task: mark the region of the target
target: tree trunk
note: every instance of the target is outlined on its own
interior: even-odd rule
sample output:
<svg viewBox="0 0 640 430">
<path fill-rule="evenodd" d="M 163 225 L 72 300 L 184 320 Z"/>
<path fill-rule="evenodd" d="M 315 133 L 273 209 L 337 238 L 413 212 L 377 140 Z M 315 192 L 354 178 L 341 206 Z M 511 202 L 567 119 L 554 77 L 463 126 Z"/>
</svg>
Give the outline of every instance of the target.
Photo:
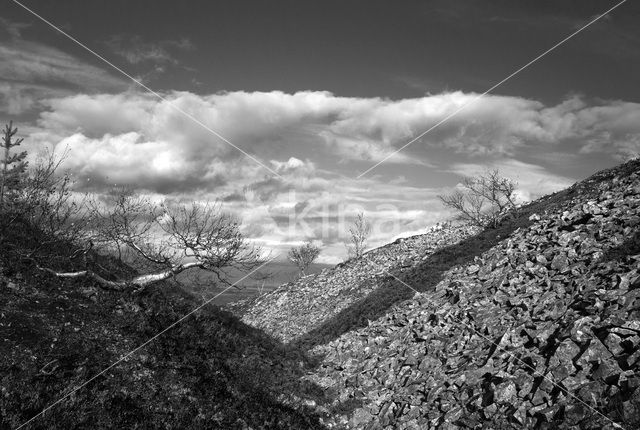
<svg viewBox="0 0 640 430">
<path fill-rule="evenodd" d="M 87 270 L 72 272 L 60 272 L 47 268 L 37 267 L 59 278 L 67 278 L 69 279 L 86 277 L 95 281 L 104 289 L 122 291 L 129 288 L 142 289 L 152 284 L 165 280 L 186 270 L 193 268 L 204 268 L 202 263 L 198 262 L 189 263 L 178 265 L 164 271 L 150 274 L 141 275 L 128 280 L 118 281 L 111 281 L 104 278 L 91 270 Z"/>
</svg>

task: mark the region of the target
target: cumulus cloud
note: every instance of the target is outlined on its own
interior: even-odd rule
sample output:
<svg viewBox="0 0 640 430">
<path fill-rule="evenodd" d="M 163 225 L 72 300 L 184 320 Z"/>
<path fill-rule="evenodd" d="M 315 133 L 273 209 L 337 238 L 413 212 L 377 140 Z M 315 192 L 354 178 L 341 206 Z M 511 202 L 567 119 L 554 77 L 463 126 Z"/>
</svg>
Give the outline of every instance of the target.
<svg viewBox="0 0 640 430">
<path fill-rule="evenodd" d="M 214 190 L 227 182 L 221 173 L 225 171 L 220 164 L 212 163 L 203 168 L 192 161 L 176 156 L 170 143 L 159 141 L 146 141 L 136 131 L 115 136 L 106 135 L 98 139 L 89 138 L 81 134 L 75 134 L 62 140 L 58 145 L 59 151 L 67 151 L 67 155 L 63 167 L 72 171 L 79 180 L 79 186 L 90 189 L 103 189 L 116 185 L 120 186 L 125 185 L 162 194 L 170 194 L 180 192 L 194 193 L 204 189 Z"/>
<path fill-rule="evenodd" d="M 41 132 L 35 136 L 39 141 L 70 148 L 68 166 L 79 171 L 83 178 L 98 181 L 102 177 L 121 184 L 140 185 L 155 192 L 177 192 L 191 188 L 219 192 L 222 185 L 232 183 L 251 188 L 264 200 L 300 186 L 321 188 L 327 184 L 317 182 L 318 172 L 337 172 L 341 163 L 381 160 L 410 138 L 476 98 L 475 94 L 456 92 L 395 101 L 385 99 L 337 97 L 327 92 L 303 92 L 288 94 L 277 91 L 248 93 L 240 91 L 202 96 L 187 92 L 169 92 L 162 101 L 151 95 L 132 92 L 113 94 L 83 94 L 49 99 L 39 121 Z M 452 152 L 459 153 L 471 161 L 474 157 L 515 159 L 520 148 L 553 148 L 560 152 L 564 141 L 580 142 L 581 151 L 626 154 L 637 149 L 640 138 L 640 105 L 621 101 L 589 103 L 578 97 L 573 97 L 555 106 L 545 106 L 539 102 L 516 97 L 487 96 L 467 106 L 456 116 L 390 160 L 399 164 L 433 166 L 433 153 L 446 153 L 435 161 L 442 165 L 450 163 Z M 248 153 L 252 154 L 285 178 L 277 178 L 203 127 L 185 116 L 184 111 L 220 134 Z M 236 189 L 224 194 L 232 201 Z M 343 167 L 344 171 L 353 173 L 353 168 Z"/>
<path fill-rule="evenodd" d="M 432 154 L 445 151 L 468 157 L 514 157 L 524 148 L 556 148 L 567 142 L 579 142 L 583 152 L 603 152 L 625 156 L 638 149 L 640 130 L 640 104 L 618 101 L 601 101 L 589 104 L 579 97 L 573 97 L 555 106 L 545 106 L 539 102 L 518 97 L 486 96 L 477 101 L 477 95 L 456 92 L 395 101 L 386 99 L 337 97 L 327 92 L 308 91 L 288 94 L 277 91 L 252 93 L 239 91 L 202 96 L 187 92 L 171 92 L 163 102 L 151 95 L 129 92 L 114 94 L 78 95 L 52 99 L 47 102 L 48 110 L 42 113 L 39 124 L 44 129 L 67 135 L 79 133 L 94 140 L 110 134 L 111 139 L 132 132 L 138 133 L 142 140 L 171 143 L 175 157 L 189 161 L 199 161 L 202 166 L 215 159 L 243 158 L 242 153 L 183 115 L 184 111 L 231 141 L 243 150 L 265 160 L 281 160 L 271 163 L 275 169 L 294 169 L 290 157 L 313 153 L 315 158 L 334 164 L 357 161 L 376 162 L 383 159 L 412 138 L 466 105 L 458 114 L 386 162 L 391 163 L 433 165 Z"/>
<path fill-rule="evenodd" d="M 574 179 L 550 172 L 551 161 L 537 158 L 540 164 L 525 163 L 523 155 L 554 152 L 559 159 L 601 152 L 609 157 L 636 150 L 640 141 L 640 105 L 619 101 L 592 101 L 575 96 L 553 106 L 518 97 L 486 96 L 464 108 L 459 114 L 385 163 L 376 173 L 355 181 L 359 168 L 383 158 L 409 140 L 478 96 L 457 92 L 394 101 L 389 99 L 340 97 L 327 92 L 236 92 L 202 95 L 185 92 L 166 92 L 164 102 L 150 95 L 129 91 L 116 94 L 80 94 L 49 99 L 35 129 L 30 129 L 29 141 L 55 146 L 58 152 L 69 151 L 64 166 L 74 172 L 83 188 L 98 191 L 114 184 L 132 186 L 157 195 L 183 200 L 220 199 L 222 206 L 245 220 L 246 233 L 259 243 L 282 250 L 303 238 L 320 239 L 330 256 L 344 255 L 344 235 L 351 217 L 363 210 L 377 226 L 370 245 L 376 246 L 408 231 L 417 232 L 449 216 L 436 198 L 460 175 L 473 175 L 494 167 L 520 183 L 521 200 L 529 200 L 570 185 Z M 184 111 L 278 173 L 277 177 L 184 115 Z M 453 174 L 447 181 L 438 176 L 443 170 Z M 431 186 L 429 178 L 440 178 L 437 186 Z"/>
<path fill-rule="evenodd" d="M 300 173 L 308 175 L 312 173 L 315 169 L 315 165 L 311 161 L 307 160 L 306 162 L 294 157 L 290 157 L 286 162 L 283 162 L 275 160 L 271 160 L 271 163 L 277 173 L 281 174 L 296 173 Z"/>
<path fill-rule="evenodd" d="M 370 178 L 358 180 L 343 177 L 315 178 L 309 183 L 289 177 L 288 192 L 274 193 L 266 200 L 261 199 L 258 193 L 245 193 L 244 199 L 231 201 L 225 207 L 237 214 L 245 221 L 246 230 L 258 243 L 268 247 L 278 255 L 284 255 L 289 248 L 302 240 L 311 239 L 322 241 L 321 262 L 336 263 L 346 256 L 346 243 L 349 226 L 359 212 L 364 212 L 373 225 L 372 235 L 369 242 L 371 247 L 379 246 L 407 230 L 422 232 L 431 225 L 443 219 L 448 214 L 437 202 L 437 190 L 396 184 L 386 184 Z M 282 180 L 272 179 L 271 185 Z"/>
</svg>

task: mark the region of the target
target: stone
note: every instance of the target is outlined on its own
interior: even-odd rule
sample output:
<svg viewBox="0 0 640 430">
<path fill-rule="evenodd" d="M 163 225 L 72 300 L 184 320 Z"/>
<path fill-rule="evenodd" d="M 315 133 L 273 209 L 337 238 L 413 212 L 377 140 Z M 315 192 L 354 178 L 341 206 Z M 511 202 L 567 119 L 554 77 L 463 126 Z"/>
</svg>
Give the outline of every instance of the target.
<svg viewBox="0 0 640 430">
<path fill-rule="evenodd" d="M 564 253 L 561 253 L 556 255 L 553 259 L 551 263 L 551 269 L 556 270 L 562 273 L 562 272 L 566 272 L 568 269 L 569 263 L 567 257 Z"/>
<path fill-rule="evenodd" d="M 640 390 L 635 390 L 631 397 L 622 404 L 622 413 L 628 428 L 640 428 Z"/>
<path fill-rule="evenodd" d="M 545 266 L 549 263 L 548 262 L 547 258 L 543 255 L 537 255 L 536 258 L 536 262 L 544 266 Z"/>
<path fill-rule="evenodd" d="M 560 408 L 558 405 L 552 405 L 548 407 L 539 411 L 538 413 L 544 417 L 545 421 L 549 423 L 553 422 L 556 415 L 559 412 Z"/>
<path fill-rule="evenodd" d="M 577 423 L 583 420 L 593 412 L 589 410 L 583 404 L 576 402 L 576 403 L 568 405 L 565 411 L 565 416 L 568 423 L 571 424 Z"/>
<path fill-rule="evenodd" d="M 450 423 L 454 423 L 456 421 L 461 418 L 464 412 L 463 408 L 460 406 L 455 406 L 452 408 L 446 413 L 444 418 L 446 422 Z"/>
<path fill-rule="evenodd" d="M 490 418 L 494 416 L 498 409 L 496 404 L 494 403 L 491 404 L 483 408 L 483 412 L 486 418 Z"/>
<path fill-rule="evenodd" d="M 624 348 L 621 346 L 622 340 L 617 334 L 613 333 L 609 333 L 605 339 L 604 343 L 608 350 L 615 356 L 619 355 L 623 352 Z"/>
<path fill-rule="evenodd" d="M 357 409 L 354 413 L 349 423 L 352 426 L 358 428 L 364 428 L 367 424 L 373 420 L 374 416 L 370 413 L 364 409 Z"/>
<path fill-rule="evenodd" d="M 513 404 L 517 394 L 517 387 L 513 381 L 508 381 L 497 386 L 494 391 L 495 395 L 495 402 L 502 403 Z"/>
<path fill-rule="evenodd" d="M 450 235 L 445 227 L 426 238 L 410 238 L 370 251 L 367 265 L 356 260 L 325 273 L 324 277 L 300 281 L 262 300 L 244 321 L 254 322 L 283 343 L 328 324 L 337 324 L 339 333 L 316 341 L 321 364 L 308 372 L 333 381 L 327 385 L 336 391 L 335 399 L 360 400 L 366 413 L 343 412 L 330 428 L 344 428 L 348 420 L 351 428 L 503 428 L 505 424 L 521 428 L 581 428 L 593 413 L 572 396 L 600 409 L 616 398 L 616 412 L 630 417 L 638 412 L 631 396 L 640 390 L 640 292 L 636 295 L 640 257 L 610 254 L 637 231 L 640 200 L 625 195 L 631 184 L 626 173 L 614 174 L 606 172 L 546 201 L 537 201 L 527 215 L 532 224 L 506 233 L 485 231 L 486 249 L 472 255 L 464 255 L 465 248 L 447 248 L 458 257 L 456 266 L 432 258 L 464 236 Z M 398 287 L 389 280 L 388 271 L 419 285 L 429 285 L 421 295 L 383 302 L 385 289 Z M 351 307 L 356 315 L 342 319 L 341 312 Z M 287 293 L 287 302 L 275 307 L 278 296 Z M 620 185 L 612 184 L 611 177 L 620 176 Z M 369 304 L 381 305 L 369 315 Z M 640 174 L 632 184 L 640 186 Z M 640 171 L 639 161 L 631 170 Z M 428 278 L 437 276 L 437 283 Z"/>
</svg>

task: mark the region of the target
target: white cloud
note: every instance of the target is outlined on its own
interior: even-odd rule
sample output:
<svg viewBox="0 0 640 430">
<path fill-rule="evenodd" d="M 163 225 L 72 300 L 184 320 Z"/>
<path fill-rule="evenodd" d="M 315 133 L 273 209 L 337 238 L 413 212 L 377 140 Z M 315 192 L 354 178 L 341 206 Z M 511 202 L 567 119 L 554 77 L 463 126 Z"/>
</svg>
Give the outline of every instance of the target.
<svg viewBox="0 0 640 430">
<path fill-rule="evenodd" d="M 0 75 L 4 80 L 27 83 L 52 84 L 62 84 L 84 89 L 92 89 L 96 91 L 115 90 L 121 90 L 126 87 L 122 79 L 113 76 L 102 69 L 88 64 L 55 48 L 48 47 L 38 43 L 21 40 L 0 43 L 0 56 L 4 59 L 0 64 Z"/>
<path fill-rule="evenodd" d="M 64 166 L 72 170 L 84 186 L 96 190 L 115 184 L 133 186 L 176 199 L 221 199 L 225 208 L 244 218 L 248 236 L 281 250 L 306 237 L 322 240 L 328 256 L 344 255 L 344 236 L 349 220 L 362 209 L 378 227 L 370 245 L 377 246 L 407 231 L 420 232 L 449 215 L 436 198 L 451 185 L 451 178 L 430 189 L 424 186 L 429 176 L 437 177 L 444 169 L 459 175 L 474 175 L 494 166 L 520 183 L 521 199 L 528 200 L 570 185 L 574 179 L 549 172 L 542 157 L 539 165 L 519 161 L 521 150 L 530 154 L 552 150 L 560 156 L 585 157 L 566 145 L 588 152 L 600 151 L 611 155 L 635 149 L 640 141 L 639 105 L 615 101 L 588 102 L 575 96 L 553 107 L 518 97 L 488 96 L 462 110 L 459 115 L 402 152 L 385 169 L 355 181 L 360 165 L 384 158 L 417 133 L 423 131 L 477 96 L 458 92 L 397 101 L 375 98 L 338 97 L 326 92 L 236 92 L 202 95 L 185 92 L 169 92 L 163 102 L 149 95 L 129 91 L 116 94 L 81 94 L 48 100 L 36 128 L 30 130 L 29 140 L 70 150 Z M 281 174 L 278 178 L 173 108 L 177 106 Z M 396 172 L 396 181 L 387 172 Z"/>
<path fill-rule="evenodd" d="M 89 92 L 122 91 L 129 86 L 124 80 L 85 62 L 56 48 L 21 38 L 21 30 L 29 26 L 26 24 L 16 23 L 0 18 L 0 34 L 5 33 L 6 37 L 0 37 L 0 82 L 0 112 L 15 115 L 38 107 L 41 100 L 74 93 L 78 91 Z"/>
<path fill-rule="evenodd" d="M 48 104 L 49 111 L 42 114 L 40 124 L 47 129 L 72 133 L 80 132 L 91 137 L 99 137 L 106 134 L 114 135 L 134 131 L 149 139 L 171 140 L 184 151 L 185 147 L 207 152 L 214 151 L 216 156 L 235 156 L 238 152 L 183 115 L 175 107 L 189 114 L 246 150 L 271 156 L 274 146 L 279 146 L 284 154 L 298 144 L 325 148 L 344 159 L 376 161 L 383 159 L 407 139 L 438 121 L 465 102 L 468 97 L 459 93 L 455 93 L 394 102 L 389 100 L 336 97 L 326 92 L 302 92 L 291 94 L 274 91 L 269 93 L 257 92 L 238 92 L 201 96 L 185 92 L 175 92 L 166 95 L 167 101 L 160 101 L 151 96 L 132 93 L 87 95 L 83 94 L 50 100 Z M 440 132 L 438 145 L 449 145 L 461 150 L 484 147 L 483 152 L 504 152 L 504 145 L 522 139 L 521 134 L 535 130 L 536 125 L 530 118 L 535 117 L 537 103 L 502 97 L 486 100 L 483 106 L 469 107 L 468 115 L 477 115 L 469 125 L 448 124 L 444 133 Z M 428 160 L 410 156 L 411 151 L 405 151 L 392 158 L 392 162 L 426 164 Z M 288 139 L 303 136 L 304 142 L 295 142 Z"/>
<path fill-rule="evenodd" d="M 263 158 L 289 159 L 293 154 L 317 153 L 333 162 L 363 161 L 374 162 L 382 160 L 412 138 L 470 102 L 460 113 L 390 159 L 389 163 L 432 165 L 431 154 L 435 148 L 468 156 L 515 156 L 522 148 L 535 146 L 548 147 L 579 139 L 583 142 L 582 150 L 625 154 L 635 148 L 640 134 L 640 104 L 612 101 L 589 106 L 583 99 L 573 97 L 556 106 L 547 107 L 539 102 L 516 97 L 486 96 L 474 102 L 477 95 L 458 92 L 395 101 L 376 98 L 355 98 L 337 97 L 327 92 L 302 92 L 288 94 L 277 91 L 249 93 L 240 91 L 203 96 L 187 92 L 166 93 L 166 101 L 160 101 L 152 96 L 131 92 L 118 94 L 78 95 L 48 101 L 49 111 L 42 114 L 40 123 L 43 128 L 71 133 L 80 132 L 92 138 L 138 131 L 146 140 L 160 140 L 173 142 L 180 150 L 198 158 L 232 158 L 240 156 L 239 152 L 185 116 L 175 108 L 188 113 L 244 150 Z"/>
<path fill-rule="evenodd" d="M 489 164 L 457 163 L 451 166 L 451 171 L 461 176 L 473 177 L 484 174 L 487 170 L 498 169 L 501 175 L 517 182 L 517 194 L 520 201 L 527 202 L 568 187 L 575 182 L 573 179 L 551 173 L 541 166 L 512 159 L 503 159 L 490 162 Z"/>
<path fill-rule="evenodd" d="M 313 163 L 308 160 L 305 162 L 295 157 L 291 157 L 285 162 L 275 160 L 271 160 L 271 163 L 277 173 L 281 174 L 296 173 L 300 173 L 308 175 L 314 171 L 315 167 Z"/>
</svg>

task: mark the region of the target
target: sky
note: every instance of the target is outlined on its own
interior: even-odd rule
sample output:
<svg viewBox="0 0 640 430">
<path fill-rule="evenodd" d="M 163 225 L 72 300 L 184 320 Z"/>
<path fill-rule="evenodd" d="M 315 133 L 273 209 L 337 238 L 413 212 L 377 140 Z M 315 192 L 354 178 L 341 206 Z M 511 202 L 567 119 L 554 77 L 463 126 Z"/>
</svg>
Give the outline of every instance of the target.
<svg viewBox="0 0 640 430">
<path fill-rule="evenodd" d="M 321 262 L 336 263 L 345 258 L 345 232 L 356 214 L 363 211 L 374 227 L 369 246 L 378 246 L 401 236 L 418 234 L 453 215 L 440 204 L 437 196 L 453 191 L 464 178 L 495 168 L 518 183 L 521 202 L 548 194 L 637 155 L 640 151 L 640 3 L 629 0 L 486 95 L 482 93 L 617 3 L 607 0 L 401 1 L 178 1 L 64 0 L 59 2 L 23 0 L 19 2 L 77 40 L 70 40 L 14 1 L 7 1 L 0 17 L 0 122 L 14 121 L 32 157 L 46 149 L 65 156 L 63 167 L 73 174 L 78 192 L 103 193 L 115 186 L 128 186 L 154 199 L 177 201 L 219 201 L 224 210 L 240 216 L 246 236 L 277 255 L 309 239 L 322 247 Z M 444 119 L 441 124 L 400 151 L 396 151 Z"/>
</svg>

